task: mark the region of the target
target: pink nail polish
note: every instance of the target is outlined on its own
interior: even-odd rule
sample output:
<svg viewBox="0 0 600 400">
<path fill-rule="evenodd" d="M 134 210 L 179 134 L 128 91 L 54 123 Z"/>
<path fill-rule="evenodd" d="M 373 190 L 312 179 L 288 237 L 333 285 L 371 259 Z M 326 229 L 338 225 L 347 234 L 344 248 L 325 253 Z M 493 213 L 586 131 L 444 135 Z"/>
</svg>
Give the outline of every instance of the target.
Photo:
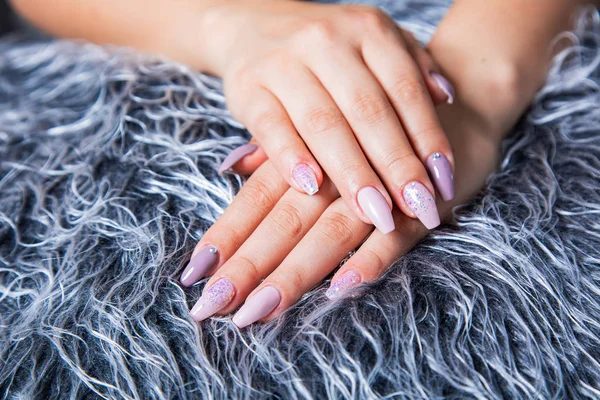
<svg viewBox="0 0 600 400">
<path fill-rule="evenodd" d="M 305 164 L 299 164 L 292 170 L 292 176 L 294 180 L 303 191 L 310 195 L 313 195 L 317 193 L 319 189 L 315 173 L 309 165 Z"/>
<path fill-rule="evenodd" d="M 220 167 L 219 166 L 218 174 L 221 175 L 226 171 L 233 167 L 236 163 L 246 156 L 252 153 L 258 149 L 257 145 L 249 143 L 245 145 L 240 146 L 233 150 L 223 161 Z"/>
<path fill-rule="evenodd" d="M 454 88 L 450 82 L 443 76 L 437 73 L 433 72 L 432 71 L 431 75 L 436 82 L 440 88 L 447 96 L 447 104 L 453 104 L 455 96 L 455 92 Z"/>
<path fill-rule="evenodd" d="M 281 295 L 278 289 L 272 286 L 266 286 L 253 296 L 249 298 L 232 319 L 235 324 L 240 328 L 247 326 L 263 318 L 271 313 L 279 304 L 281 300 Z"/>
<path fill-rule="evenodd" d="M 211 316 L 229 304 L 235 295 L 235 288 L 229 280 L 225 278 L 221 278 L 210 287 L 206 289 L 198 301 L 194 306 L 190 312 L 193 319 L 199 322 Z"/>
<path fill-rule="evenodd" d="M 355 270 L 349 270 L 343 274 L 343 275 L 333 282 L 324 295 L 330 299 L 336 299 L 340 297 L 349 289 L 357 285 L 361 282 L 361 276 Z"/>
<path fill-rule="evenodd" d="M 218 250 L 213 245 L 202 249 L 193 257 L 181 275 L 180 282 L 183 286 L 190 286 L 194 284 L 204 277 L 208 272 L 218 261 Z"/>
<path fill-rule="evenodd" d="M 392 232 L 395 228 L 395 224 L 393 218 L 389 205 L 381 193 L 376 189 L 372 187 L 363 187 L 357 194 L 357 200 L 359 205 L 364 213 L 378 230 L 385 234 Z"/>
<path fill-rule="evenodd" d="M 426 228 L 430 230 L 436 227 L 440 224 L 440 218 L 434 198 L 427 188 L 422 183 L 415 181 L 406 184 L 403 192 L 403 196 L 409 207 Z"/>
</svg>

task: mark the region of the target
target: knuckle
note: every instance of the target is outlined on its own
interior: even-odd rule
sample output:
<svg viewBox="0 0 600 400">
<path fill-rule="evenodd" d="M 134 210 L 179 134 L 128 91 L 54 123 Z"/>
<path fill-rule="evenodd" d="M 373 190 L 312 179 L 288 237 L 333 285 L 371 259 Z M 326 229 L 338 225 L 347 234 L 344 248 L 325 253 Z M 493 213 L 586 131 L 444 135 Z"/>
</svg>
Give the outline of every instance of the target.
<svg viewBox="0 0 600 400">
<path fill-rule="evenodd" d="M 237 259 L 232 264 L 236 266 L 236 269 L 240 268 L 240 270 L 244 271 L 245 277 L 245 281 L 256 282 L 260 281 L 262 277 L 256 263 L 247 257 L 241 255 L 235 258 Z"/>
<path fill-rule="evenodd" d="M 306 119 L 307 128 L 313 133 L 323 133 L 331 130 L 339 126 L 343 123 L 343 117 L 341 113 L 337 108 L 332 106 L 333 107 L 326 107 L 316 108 L 308 112 Z"/>
<path fill-rule="evenodd" d="M 363 171 L 367 168 L 371 168 L 369 166 L 354 162 L 347 162 L 345 163 L 341 162 L 338 168 L 339 180 L 341 182 L 352 182 L 356 181 L 357 173 L 359 171 Z"/>
<path fill-rule="evenodd" d="M 336 29 L 330 21 L 323 19 L 315 19 L 304 24 L 299 31 L 300 44 L 305 45 L 309 43 L 313 45 L 329 45 L 335 42 L 337 35 Z"/>
<path fill-rule="evenodd" d="M 442 132 L 440 127 L 432 125 L 427 125 L 415 130 L 415 132 L 410 135 L 413 141 L 422 139 L 427 141 L 443 136 L 443 132 Z"/>
<path fill-rule="evenodd" d="M 371 33 L 376 32 L 384 32 L 388 30 L 390 26 L 390 20 L 388 16 L 381 9 L 374 7 L 368 7 L 368 8 L 357 13 L 357 17 L 364 28 Z"/>
<path fill-rule="evenodd" d="M 378 122 L 390 113 L 392 109 L 388 101 L 381 96 L 365 93 L 361 93 L 356 96 L 352 103 L 352 112 L 355 117 L 370 124 Z"/>
<path fill-rule="evenodd" d="M 372 249 L 365 249 L 365 255 L 368 260 L 369 266 L 375 273 L 378 277 L 388 266 L 378 252 Z"/>
<path fill-rule="evenodd" d="M 253 183 L 249 181 L 244 188 L 244 197 L 248 207 L 248 209 L 253 209 L 262 214 L 268 212 L 273 206 L 275 202 L 274 196 L 269 187 L 267 182 L 259 180 L 255 180 Z"/>
<path fill-rule="evenodd" d="M 389 171 L 400 171 L 406 168 L 406 162 L 412 157 L 416 157 L 412 151 L 406 151 L 406 149 L 401 148 L 397 148 L 388 153 L 383 156 L 382 162 L 385 168 Z"/>
<path fill-rule="evenodd" d="M 293 205 L 289 204 L 285 204 L 278 212 L 276 216 L 272 219 L 275 225 L 275 231 L 277 235 L 284 235 L 291 239 L 297 239 L 303 232 L 304 224 L 299 210 Z"/>
<path fill-rule="evenodd" d="M 286 123 L 287 118 L 283 113 L 278 110 L 272 108 L 268 108 L 259 112 L 253 117 L 248 125 L 249 129 L 256 134 L 261 135 L 266 135 L 273 132 Z"/>
<path fill-rule="evenodd" d="M 339 212 L 333 211 L 324 217 L 323 225 L 321 233 L 325 237 L 327 241 L 340 244 L 345 243 L 351 240 L 353 236 L 353 222 L 348 216 Z"/>
<path fill-rule="evenodd" d="M 306 280 L 303 274 L 299 268 L 295 266 L 288 266 L 287 269 L 288 276 L 286 278 L 291 285 L 292 288 L 301 289 L 305 288 Z"/>
<path fill-rule="evenodd" d="M 392 92 L 394 97 L 402 104 L 415 104 L 424 101 L 425 97 L 427 93 L 427 89 L 421 81 L 415 77 L 411 76 L 401 76 L 392 86 Z"/>
</svg>

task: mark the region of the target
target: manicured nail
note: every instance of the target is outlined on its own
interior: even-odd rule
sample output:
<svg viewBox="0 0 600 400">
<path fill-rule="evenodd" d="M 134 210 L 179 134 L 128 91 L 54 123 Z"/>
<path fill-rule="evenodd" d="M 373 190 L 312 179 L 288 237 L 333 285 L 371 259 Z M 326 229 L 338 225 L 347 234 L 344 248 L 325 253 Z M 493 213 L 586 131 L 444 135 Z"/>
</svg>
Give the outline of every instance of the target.
<svg viewBox="0 0 600 400">
<path fill-rule="evenodd" d="M 205 291 L 190 312 L 193 319 L 199 322 L 211 316 L 226 306 L 233 298 L 235 294 L 235 289 L 232 283 L 227 278 L 221 278 L 209 288 Z"/>
<path fill-rule="evenodd" d="M 364 213 L 378 230 L 385 234 L 392 232 L 395 228 L 395 224 L 388 204 L 382 194 L 376 189 L 372 187 L 364 187 L 357 193 L 357 198 L 359 205 Z"/>
<path fill-rule="evenodd" d="M 427 159 L 427 166 L 429 171 L 433 178 L 435 184 L 444 201 L 449 201 L 453 199 L 455 195 L 454 182 L 454 178 L 451 165 L 447 159 L 443 154 L 436 152 Z"/>
<path fill-rule="evenodd" d="M 246 156 L 252 153 L 258 149 L 257 145 L 250 143 L 249 144 L 243 145 L 233 150 L 223 161 L 218 171 L 218 174 L 221 175 L 235 165 L 239 161 Z"/>
<path fill-rule="evenodd" d="M 431 75 L 434 79 L 440 88 L 447 96 L 447 104 L 453 104 L 455 96 L 455 92 L 454 88 L 450 82 L 444 77 L 438 73 L 432 72 Z"/>
<path fill-rule="evenodd" d="M 436 227 L 440 224 L 440 218 L 434 198 L 427 188 L 419 182 L 414 181 L 407 184 L 404 189 L 403 194 L 405 200 L 412 211 L 423 224 L 426 228 L 430 230 Z"/>
<path fill-rule="evenodd" d="M 333 282 L 325 294 L 329 299 L 336 299 L 340 297 L 349 289 L 357 285 L 361 282 L 361 276 L 355 270 L 349 270 L 343 274 L 343 275 Z"/>
<path fill-rule="evenodd" d="M 191 286 L 203 278 L 216 263 L 218 259 L 218 250 L 214 247 L 210 246 L 202 249 L 193 257 L 181 275 L 180 282 L 183 286 Z"/>
<path fill-rule="evenodd" d="M 298 184 L 300 188 L 308 194 L 313 195 L 318 192 L 319 189 L 315 173 L 309 165 L 305 164 L 299 164 L 293 169 L 292 174 L 294 181 Z"/>
<path fill-rule="evenodd" d="M 279 304 L 281 300 L 281 295 L 278 289 L 272 286 L 266 286 L 253 296 L 246 301 L 245 303 L 235 315 L 232 320 L 240 329 L 251 324 L 261 319 L 271 313 Z"/>
</svg>

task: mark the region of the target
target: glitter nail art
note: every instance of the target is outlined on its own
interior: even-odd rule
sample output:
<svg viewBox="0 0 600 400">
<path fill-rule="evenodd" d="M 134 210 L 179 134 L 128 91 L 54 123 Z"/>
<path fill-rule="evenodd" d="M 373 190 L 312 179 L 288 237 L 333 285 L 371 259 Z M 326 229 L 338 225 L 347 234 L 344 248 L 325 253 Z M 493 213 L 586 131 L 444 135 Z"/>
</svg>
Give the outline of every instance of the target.
<svg viewBox="0 0 600 400">
<path fill-rule="evenodd" d="M 305 164 L 298 164 L 293 170 L 292 174 L 294 181 L 298 184 L 300 188 L 308 194 L 313 195 L 318 192 L 319 188 L 317 183 L 316 176 L 312 168 Z"/>
<path fill-rule="evenodd" d="M 417 217 L 428 229 L 432 229 L 439 225 L 440 223 L 439 215 L 435 201 L 432 195 L 426 187 L 419 182 L 414 181 L 406 185 L 403 192 L 403 196 L 409 207 Z"/>
<path fill-rule="evenodd" d="M 325 294 L 329 299 L 334 299 L 342 296 L 344 292 L 360 283 L 361 281 L 361 276 L 355 270 L 350 270 L 345 272 L 342 276 L 333 282 Z"/>
<path fill-rule="evenodd" d="M 231 282 L 227 279 L 221 278 L 214 284 L 204 292 L 200 299 L 192 309 L 190 313 L 195 320 L 200 321 L 207 318 L 226 306 L 226 305 L 230 303 L 235 294 L 235 288 Z"/>
</svg>

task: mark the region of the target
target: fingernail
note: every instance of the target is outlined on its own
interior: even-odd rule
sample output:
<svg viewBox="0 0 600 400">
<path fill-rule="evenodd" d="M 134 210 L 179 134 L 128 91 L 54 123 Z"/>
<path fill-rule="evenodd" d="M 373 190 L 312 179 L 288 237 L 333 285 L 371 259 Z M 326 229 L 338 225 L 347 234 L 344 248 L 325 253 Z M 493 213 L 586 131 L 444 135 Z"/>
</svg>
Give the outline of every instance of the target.
<svg viewBox="0 0 600 400">
<path fill-rule="evenodd" d="M 434 79 L 442 91 L 448 96 L 447 103 L 449 104 L 453 104 L 455 96 L 455 91 L 453 85 L 443 76 L 435 72 L 432 72 L 431 75 Z"/>
<path fill-rule="evenodd" d="M 311 167 L 306 164 L 299 164 L 293 169 L 292 174 L 294 181 L 298 184 L 300 188 L 308 194 L 313 195 L 318 192 L 319 189 L 315 173 Z"/>
<path fill-rule="evenodd" d="M 216 263 L 218 259 L 218 252 L 217 248 L 210 246 L 211 247 L 206 247 L 201 250 L 192 258 L 183 272 L 180 279 L 180 283 L 184 286 L 191 286 L 203 278 Z"/>
<path fill-rule="evenodd" d="M 454 182 L 454 178 L 451 165 L 447 159 L 443 154 L 436 152 L 427 159 L 427 166 L 430 173 L 433 177 L 434 183 L 436 186 L 442 197 L 445 201 L 449 201 L 453 199 L 455 195 Z"/>
<path fill-rule="evenodd" d="M 407 184 L 404 189 L 403 195 L 409 207 L 426 228 L 430 230 L 436 227 L 440 224 L 440 218 L 434 198 L 427 188 L 419 182 L 414 181 Z"/>
<path fill-rule="evenodd" d="M 235 315 L 232 320 L 240 329 L 251 324 L 270 314 L 279 304 L 281 300 L 281 295 L 278 289 L 272 286 L 267 286 L 251 297 L 245 303 Z"/>
<path fill-rule="evenodd" d="M 355 270 L 349 270 L 343 274 L 343 275 L 333 282 L 324 295 L 330 299 L 335 299 L 340 297 L 349 289 L 357 285 L 361 282 L 361 276 Z"/>
<path fill-rule="evenodd" d="M 252 153 L 258 149 L 257 145 L 250 143 L 236 148 L 224 159 L 218 171 L 218 174 L 221 175 L 235 165 L 239 161 L 246 156 Z"/>
<path fill-rule="evenodd" d="M 193 319 L 199 322 L 211 316 L 226 306 L 233 298 L 235 294 L 235 289 L 232 283 L 227 278 L 221 278 L 203 293 L 201 297 L 191 310 L 190 313 Z"/>
<path fill-rule="evenodd" d="M 382 194 L 376 189 L 372 187 L 364 187 L 358 192 L 357 197 L 358 202 L 362 210 L 376 228 L 385 234 L 392 232 L 395 228 L 395 224 L 388 204 Z"/>
</svg>

